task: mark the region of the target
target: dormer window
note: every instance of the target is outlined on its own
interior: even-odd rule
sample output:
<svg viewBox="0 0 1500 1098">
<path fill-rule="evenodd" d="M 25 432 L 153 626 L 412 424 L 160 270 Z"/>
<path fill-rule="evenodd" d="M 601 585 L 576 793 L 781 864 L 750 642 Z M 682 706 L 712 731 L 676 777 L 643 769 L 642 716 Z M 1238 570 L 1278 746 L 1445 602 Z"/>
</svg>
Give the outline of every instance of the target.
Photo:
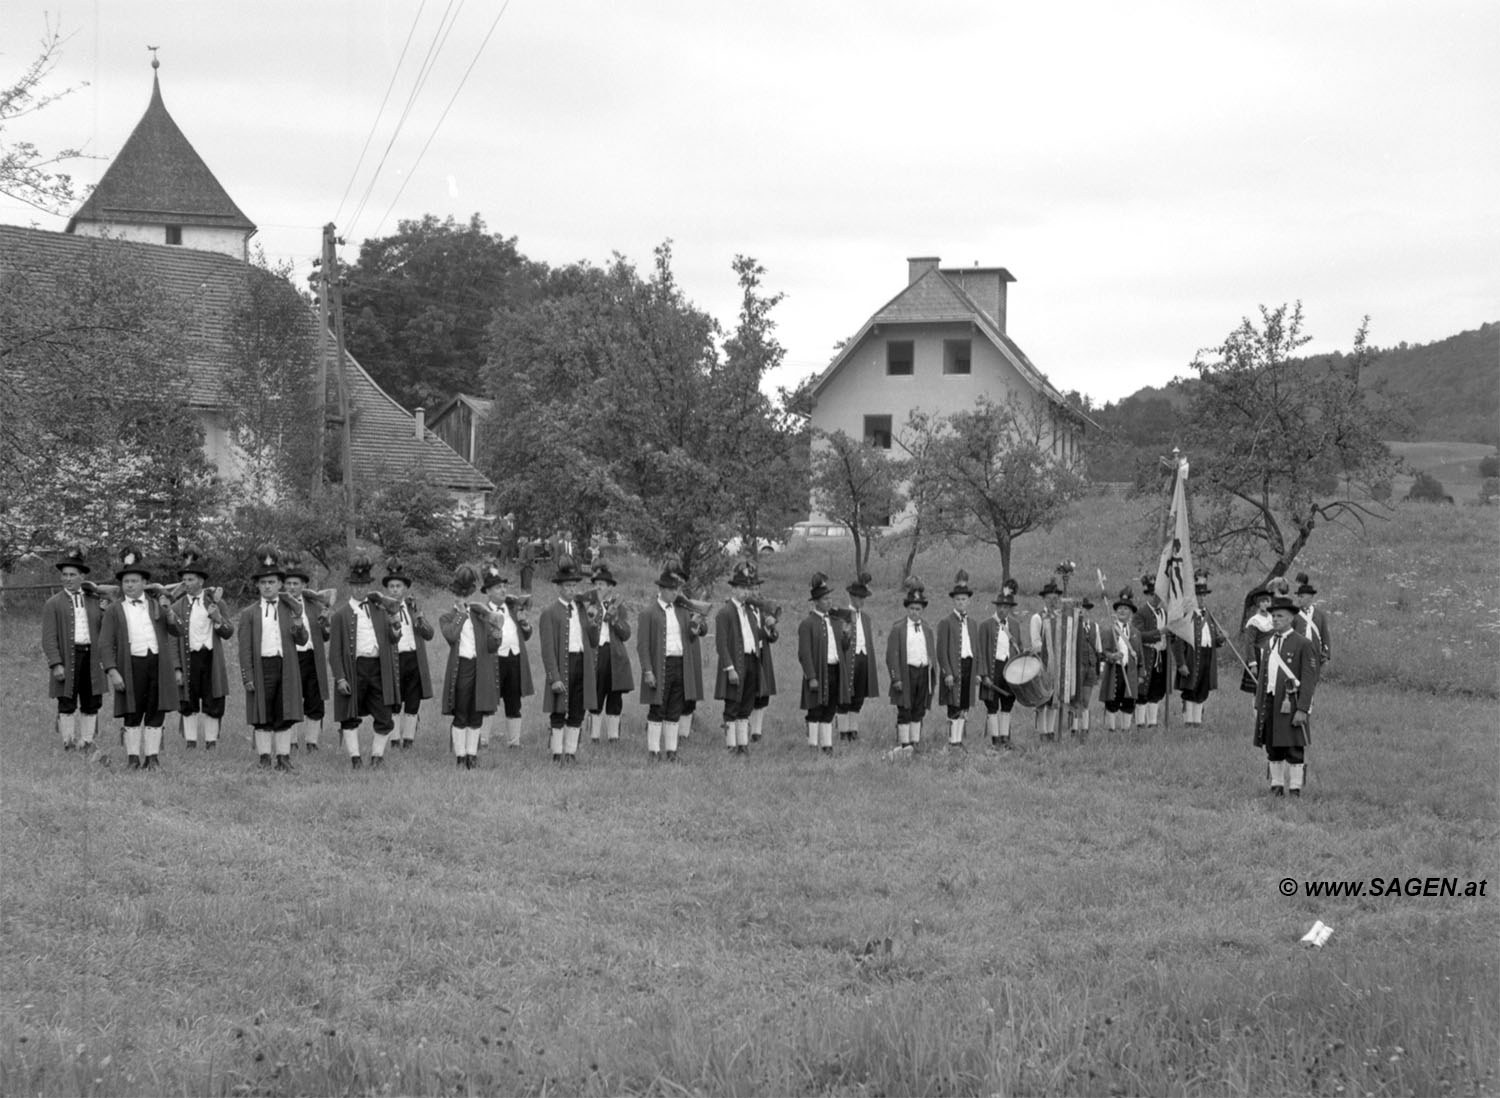
<svg viewBox="0 0 1500 1098">
<path fill-rule="evenodd" d="M 165 243 L 168 245 L 182 245 L 182 227 L 178 225 L 167 225 L 165 228 Z"/>
</svg>

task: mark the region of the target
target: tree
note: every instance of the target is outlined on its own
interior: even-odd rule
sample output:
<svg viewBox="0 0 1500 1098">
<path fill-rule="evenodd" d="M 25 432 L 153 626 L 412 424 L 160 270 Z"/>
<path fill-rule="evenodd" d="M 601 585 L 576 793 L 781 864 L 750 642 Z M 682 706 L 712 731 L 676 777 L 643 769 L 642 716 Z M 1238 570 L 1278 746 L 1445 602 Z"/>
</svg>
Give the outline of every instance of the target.
<svg viewBox="0 0 1500 1098">
<path fill-rule="evenodd" d="M 941 531 L 949 527 L 947 517 L 939 513 L 941 484 L 932 446 L 939 435 L 941 419 L 920 409 L 913 409 L 903 427 L 896 435 L 895 442 L 907 456 L 901 461 L 907 476 L 904 490 L 911 517 L 901 534 L 908 550 L 903 561 L 902 578 L 903 582 L 911 576 L 917 554 Z"/>
<path fill-rule="evenodd" d="M 711 414 L 719 437 L 711 450 L 732 490 L 733 520 L 747 552 L 755 557 L 764 538 L 783 539 L 793 524 L 807 514 L 810 441 L 806 418 L 795 408 L 775 405 L 760 388 L 765 376 L 781 365 L 786 353 L 774 336 L 775 323 L 769 315 L 784 295 L 761 293 L 764 267 L 751 257 L 740 255 L 732 262 L 743 295 L 737 327 L 725 342 L 723 363 L 712 371 L 708 392 L 716 406 Z"/>
<path fill-rule="evenodd" d="M 866 570 L 872 548 L 891 521 L 906 505 L 906 497 L 899 484 L 905 471 L 904 463 L 891 460 L 883 450 L 851 437 L 841 430 L 820 435 L 824 444 L 813 451 L 811 484 L 813 503 L 820 512 L 850 528 L 853 542 L 853 567 L 856 575 Z"/>
<path fill-rule="evenodd" d="M 540 270 L 517 251 L 515 238 L 488 233 L 483 219 L 476 212 L 465 226 L 427 214 L 420 221 L 402 220 L 395 235 L 363 241 L 357 262 L 346 269 L 346 345 L 382 388 L 407 407 L 435 407 L 459 392 L 480 392 L 487 354 L 486 329 L 494 309 L 518 303 L 534 293 Z"/>
<path fill-rule="evenodd" d="M 40 50 L 15 83 L 0 89 L 0 193 L 47 213 L 57 213 L 77 205 L 80 197 L 69 174 L 58 170 L 59 166 L 85 156 L 77 148 L 65 148 L 53 153 L 44 152 L 31 142 L 10 140 L 4 135 L 15 120 L 33 114 L 85 85 L 80 85 L 45 94 L 40 88 L 56 67 L 61 50 L 67 39 L 48 20 L 40 45 Z"/>
<path fill-rule="evenodd" d="M 1373 354 L 1366 342 L 1368 319 L 1355 334 L 1353 353 L 1321 371 L 1308 371 L 1292 357 L 1305 342 L 1301 304 L 1261 309 L 1259 324 L 1246 317 L 1219 347 L 1200 351 L 1191 363 L 1199 382 L 1191 388 L 1186 445 L 1192 464 L 1200 552 L 1207 559 L 1231 563 L 1270 560 L 1266 579 L 1285 574 L 1320 523 L 1364 522 L 1387 509 L 1375 496 L 1379 485 L 1397 472 L 1397 463 L 1383 442 L 1385 421 L 1366 403 L 1359 376 Z"/>
<path fill-rule="evenodd" d="M 1083 490 L 1084 480 L 1073 464 L 1054 454 L 1052 442 L 1057 429 L 1056 409 L 1040 401 L 1014 396 L 1002 403 L 983 397 L 975 409 L 954 414 L 938 421 L 924 458 L 922 475 L 929 479 L 929 508 L 936 533 L 957 534 L 996 548 L 1001 558 L 1002 579 L 1010 578 L 1014 540 L 1030 532 L 1050 529 L 1065 516 L 1071 503 Z"/>
<path fill-rule="evenodd" d="M 224 375 L 229 404 L 229 437 L 241 455 L 241 488 L 250 498 L 272 500 L 292 494 L 305 495 L 310 487 L 307 476 L 316 455 L 316 433 L 323 430 L 323 403 L 317 391 L 316 372 L 311 368 L 320 352 L 316 324 L 307 306 L 290 283 L 291 264 L 269 270 L 262 254 L 247 270 L 243 290 L 230 315 L 227 337 L 232 352 Z"/>
<path fill-rule="evenodd" d="M 204 455 L 202 427 L 189 405 L 184 335 L 194 327 L 123 254 L 120 243 L 102 239 L 88 243 L 86 262 L 54 268 L 0 271 L 0 400 L 7 412 L 0 420 L 0 563 L 7 564 L 29 549 L 67 542 L 116 545 L 127 539 L 140 542 L 147 551 L 175 551 L 182 540 L 198 537 L 205 514 L 219 502 L 214 472 Z"/>
</svg>

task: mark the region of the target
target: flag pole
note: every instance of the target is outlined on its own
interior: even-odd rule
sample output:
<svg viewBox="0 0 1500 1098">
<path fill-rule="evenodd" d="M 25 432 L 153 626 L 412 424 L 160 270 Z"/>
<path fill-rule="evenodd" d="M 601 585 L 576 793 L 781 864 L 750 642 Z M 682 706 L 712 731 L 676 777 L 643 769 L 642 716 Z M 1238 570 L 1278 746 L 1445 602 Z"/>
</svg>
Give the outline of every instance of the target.
<svg viewBox="0 0 1500 1098">
<path fill-rule="evenodd" d="M 1172 452 L 1172 475 L 1168 487 L 1167 503 L 1164 510 L 1162 528 L 1162 540 L 1164 545 L 1171 529 L 1172 517 L 1172 506 L 1182 469 L 1182 456 L 1179 448 L 1174 446 Z M 1163 699 L 1164 717 L 1163 731 L 1170 734 L 1172 703 L 1170 699 L 1174 682 L 1173 651 L 1169 627 L 1164 654 L 1164 673 L 1166 694 Z"/>
</svg>

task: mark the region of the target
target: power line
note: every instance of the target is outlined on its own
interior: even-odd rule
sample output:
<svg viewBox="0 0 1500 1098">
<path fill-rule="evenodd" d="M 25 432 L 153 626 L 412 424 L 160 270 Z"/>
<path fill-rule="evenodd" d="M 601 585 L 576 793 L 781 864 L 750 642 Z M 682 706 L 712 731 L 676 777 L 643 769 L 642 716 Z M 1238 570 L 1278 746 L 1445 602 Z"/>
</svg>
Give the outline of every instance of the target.
<svg viewBox="0 0 1500 1098">
<path fill-rule="evenodd" d="M 396 126 L 350 220 L 348 230 L 351 234 L 370 198 L 381 171 L 393 146 L 410 115 L 413 106 L 432 71 L 462 8 L 464 0 L 449 0 L 424 57 Z"/>
<path fill-rule="evenodd" d="M 400 55 L 391 76 L 384 96 L 375 116 L 358 159 L 347 184 L 334 219 L 335 224 L 339 221 L 343 206 L 349 196 L 391 94 L 425 6 L 426 0 L 421 0 L 409 30 Z"/>
<path fill-rule="evenodd" d="M 448 103 L 433 128 L 411 168 L 403 179 L 400 187 L 387 209 L 376 226 L 375 233 L 378 233 L 404 191 L 407 184 L 416 172 L 427 150 L 455 102 L 503 16 L 508 9 L 510 0 L 505 0 L 460 81 Z"/>
</svg>

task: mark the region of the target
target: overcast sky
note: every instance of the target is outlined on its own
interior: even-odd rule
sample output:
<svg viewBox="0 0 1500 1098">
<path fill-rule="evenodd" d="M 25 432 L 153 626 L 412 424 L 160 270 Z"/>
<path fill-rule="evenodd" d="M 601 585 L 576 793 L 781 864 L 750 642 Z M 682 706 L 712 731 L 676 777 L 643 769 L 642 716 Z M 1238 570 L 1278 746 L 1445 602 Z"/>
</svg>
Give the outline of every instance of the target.
<svg viewBox="0 0 1500 1098">
<path fill-rule="evenodd" d="M 475 211 L 534 260 L 605 264 L 616 250 L 647 269 L 656 243 L 673 239 L 678 277 L 690 298 L 730 326 L 737 308 L 733 255 L 755 255 L 785 299 L 776 312 L 788 384 L 825 366 L 834 346 L 905 285 L 907 256 L 938 255 L 946 265 L 1006 266 L 1012 273 L 1008 331 L 1055 384 L 1106 401 L 1170 379 L 1259 305 L 1302 299 L 1314 350 L 1347 349 L 1364 313 L 1376 344 L 1432 341 L 1500 318 L 1500 5 L 1491 0 L 1099 3 L 513 0 L 369 0 L 99 0 L 58 4 L 8 0 L 0 8 L 0 84 L 8 84 L 34 54 L 48 15 L 72 35 L 49 86 L 89 85 L 5 134 L 53 148 L 78 144 L 102 159 L 75 166 L 78 178 L 94 182 L 145 110 L 152 80 L 147 45 L 160 46 L 162 94 L 172 116 L 259 231 L 255 238 L 272 260 L 316 255 L 321 224 L 337 219 L 352 262 L 359 241 L 429 212 L 465 220 Z M 0 221 L 61 229 L 64 222 L 0 199 Z M 380 170 L 375 171 L 430 49 L 436 58 Z"/>
</svg>

